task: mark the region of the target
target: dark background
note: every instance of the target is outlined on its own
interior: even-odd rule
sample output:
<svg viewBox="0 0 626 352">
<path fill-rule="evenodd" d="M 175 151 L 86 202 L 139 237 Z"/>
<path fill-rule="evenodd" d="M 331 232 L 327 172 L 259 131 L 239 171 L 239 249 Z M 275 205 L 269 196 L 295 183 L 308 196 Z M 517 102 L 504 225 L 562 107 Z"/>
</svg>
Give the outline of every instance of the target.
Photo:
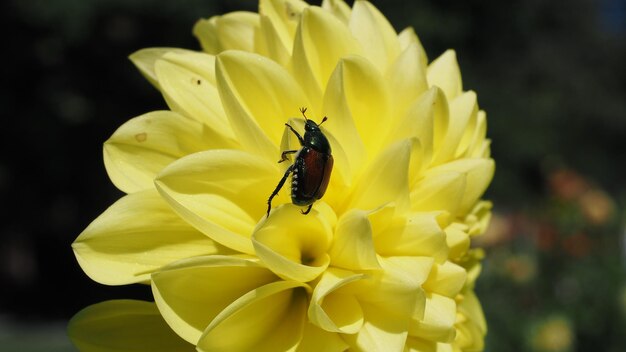
<svg viewBox="0 0 626 352">
<path fill-rule="evenodd" d="M 398 30 L 413 25 L 431 60 L 448 48 L 456 48 L 465 88 L 477 91 L 481 108 L 487 111 L 493 156 L 497 163 L 496 177 L 486 196 L 495 202 L 494 223 L 483 242 L 487 257 L 477 288 L 489 322 L 488 351 L 622 351 L 626 349 L 626 262 L 625 227 L 626 75 L 626 0 L 575 0 L 449 1 L 373 1 Z M 63 332 L 67 320 L 83 307 L 106 299 L 150 297 L 146 287 L 104 287 L 89 280 L 76 263 L 69 244 L 96 217 L 122 195 L 108 180 L 102 161 L 102 143 L 125 121 L 142 113 L 167 107 L 157 91 L 138 73 L 126 56 L 144 47 L 167 46 L 199 49 L 190 29 L 198 18 L 238 10 L 257 11 L 255 1 L 63 0 L 11 0 L 0 4 L 0 26 L 2 30 L 1 79 L 0 199 L 2 203 L 0 231 L 0 344 L 9 350 L 32 351 L 72 350 Z"/>
</svg>

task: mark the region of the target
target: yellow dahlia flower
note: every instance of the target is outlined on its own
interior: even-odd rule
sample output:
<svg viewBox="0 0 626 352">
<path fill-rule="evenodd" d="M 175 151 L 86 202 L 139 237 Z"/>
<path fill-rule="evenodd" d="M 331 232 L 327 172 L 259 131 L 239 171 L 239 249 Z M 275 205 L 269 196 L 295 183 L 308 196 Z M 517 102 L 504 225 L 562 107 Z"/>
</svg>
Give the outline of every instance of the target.
<svg viewBox="0 0 626 352">
<path fill-rule="evenodd" d="M 105 166 L 113 183 L 127 194 L 96 219 L 75 240 L 73 248 L 81 268 L 95 281 L 111 285 L 142 283 L 151 285 L 155 302 L 109 301 L 86 308 L 71 320 L 68 333 L 81 350 L 171 351 L 176 350 L 227 351 L 481 351 L 486 327 L 480 304 L 472 289 L 480 268 L 481 250 L 470 248 L 471 237 L 483 233 L 489 220 L 491 204 L 480 200 L 495 171 L 486 134 L 486 114 L 478 108 L 476 93 L 464 90 L 454 51 L 448 51 L 430 63 L 411 27 L 398 34 L 379 11 L 368 2 L 356 0 L 351 9 L 341 0 L 327 0 L 319 8 L 297 0 L 260 0 L 259 13 L 236 12 L 199 21 L 194 28 L 204 52 L 166 48 L 144 49 L 130 56 L 132 61 L 163 95 L 170 109 L 138 116 L 120 127 L 104 145 Z M 277 163 L 283 150 L 298 149 L 300 144 L 284 123 L 303 133 L 304 122 L 297 110 L 306 106 L 308 117 L 319 122 L 327 115 L 328 119 L 321 128 L 332 148 L 334 167 L 326 193 L 306 216 L 291 201 L 285 187 L 273 201 L 271 213 L 266 217 L 266 202 L 290 163 Z"/>
</svg>

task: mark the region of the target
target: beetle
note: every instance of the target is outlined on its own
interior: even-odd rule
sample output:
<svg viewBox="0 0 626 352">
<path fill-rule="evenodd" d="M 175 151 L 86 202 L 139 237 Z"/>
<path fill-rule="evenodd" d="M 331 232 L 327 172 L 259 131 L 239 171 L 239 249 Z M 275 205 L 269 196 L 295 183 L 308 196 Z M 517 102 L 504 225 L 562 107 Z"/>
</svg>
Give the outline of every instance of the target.
<svg viewBox="0 0 626 352">
<path fill-rule="evenodd" d="M 297 150 L 287 150 L 282 152 L 279 163 L 283 162 L 287 160 L 287 155 L 296 153 L 295 160 L 293 164 L 288 167 L 284 175 L 268 199 L 267 217 L 269 217 L 272 199 L 276 196 L 286 181 L 289 175 L 293 173 L 291 187 L 291 195 L 292 203 L 299 206 L 309 206 L 305 211 L 300 211 L 305 215 L 309 213 L 315 201 L 322 198 L 328 186 L 334 161 L 330 145 L 327 138 L 321 130 L 319 126 L 327 120 L 325 116 L 319 124 L 311 120 L 306 117 L 306 108 L 299 108 L 305 120 L 305 132 L 303 138 L 290 124 L 284 123 L 298 138 L 301 148 Z"/>
</svg>

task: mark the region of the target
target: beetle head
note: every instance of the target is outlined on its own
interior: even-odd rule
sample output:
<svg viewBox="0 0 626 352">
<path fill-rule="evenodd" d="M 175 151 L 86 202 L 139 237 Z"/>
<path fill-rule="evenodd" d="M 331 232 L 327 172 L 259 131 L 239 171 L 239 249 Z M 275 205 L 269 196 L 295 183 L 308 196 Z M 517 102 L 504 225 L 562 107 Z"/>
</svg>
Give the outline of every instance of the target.
<svg viewBox="0 0 626 352">
<path fill-rule="evenodd" d="M 320 131 L 320 130 L 319 126 L 327 120 L 327 117 L 324 117 L 320 123 L 318 124 L 312 120 L 308 119 L 307 120 L 305 116 L 306 123 L 305 121 L 305 131 L 309 132 L 313 132 Z"/>
</svg>

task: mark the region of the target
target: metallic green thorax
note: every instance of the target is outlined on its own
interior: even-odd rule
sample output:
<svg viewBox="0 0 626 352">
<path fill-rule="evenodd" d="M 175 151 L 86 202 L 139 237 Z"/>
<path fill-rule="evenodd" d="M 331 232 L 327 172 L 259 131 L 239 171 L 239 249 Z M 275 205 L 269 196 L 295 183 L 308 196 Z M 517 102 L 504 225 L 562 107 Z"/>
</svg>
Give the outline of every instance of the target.
<svg viewBox="0 0 626 352">
<path fill-rule="evenodd" d="M 320 129 L 318 124 L 311 120 L 306 120 L 305 127 L 304 141 L 304 145 L 305 145 L 325 154 L 331 154 L 331 148 L 329 143 L 327 139 Z"/>
</svg>

